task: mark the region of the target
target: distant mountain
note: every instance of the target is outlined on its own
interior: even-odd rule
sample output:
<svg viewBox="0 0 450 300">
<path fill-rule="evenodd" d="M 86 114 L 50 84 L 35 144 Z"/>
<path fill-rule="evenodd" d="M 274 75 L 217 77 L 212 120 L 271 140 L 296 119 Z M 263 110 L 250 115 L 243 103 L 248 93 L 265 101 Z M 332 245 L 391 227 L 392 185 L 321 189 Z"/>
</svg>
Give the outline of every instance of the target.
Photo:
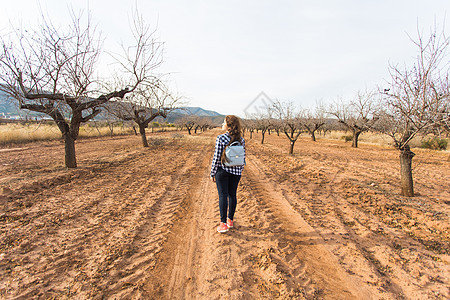
<svg viewBox="0 0 450 300">
<path fill-rule="evenodd" d="M 1 113 L 8 114 L 16 114 L 18 113 L 18 109 L 14 102 L 9 99 L 7 95 L 4 92 L 0 91 L 0 115 Z"/>
<path fill-rule="evenodd" d="M 18 108 L 18 102 L 11 98 L 4 92 L 0 91 L 0 118 L 22 119 L 38 118 L 42 118 L 46 115 L 44 114 L 27 110 L 22 110 Z"/>
<path fill-rule="evenodd" d="M 193 115 L 193 116 L 206 117 L 210 118 L 214 124 L 218 125 L 222 123 L 225 116 L 214 111 L 206 110 L 202 108 L 198 107 L 182 107 L 184 108 L 180 108 L 173 110 L 175 111 L 170 112 L 165 120 L 166 121 L 170 123 L 174 123 L 177 120 L 183 117 Z"/>
<path fill-rule="evenodd" d="M 177 113 L 183 115 L 192 115 L 209 117 L 213 117 L 224 116 L 214 111 L 206 110 L 199 107 L 183 107 L 185 108 L 180 108 L 173 111 L 173 113 Z"/>
</svg>

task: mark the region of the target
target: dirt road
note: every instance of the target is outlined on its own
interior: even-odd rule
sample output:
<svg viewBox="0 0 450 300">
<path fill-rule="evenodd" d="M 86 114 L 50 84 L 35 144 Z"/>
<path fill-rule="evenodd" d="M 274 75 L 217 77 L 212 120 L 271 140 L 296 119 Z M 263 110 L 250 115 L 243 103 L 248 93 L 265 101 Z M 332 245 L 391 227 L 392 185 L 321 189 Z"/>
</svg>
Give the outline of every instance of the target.
<svg viewBox="0 0 450 300">
<path fill-rule="evenodd" d="M 339 266 L 336 259 L 322 246 L 323 241 L 292 208 L 284 196 L 256 166 L 256 157 L 250 156 L 240 195 L 238 218 L 236 222 L 236 228 L 220 236 L 215 230 L 218 218 L 216 187 L 208 178 L 210 157 L 204 156 L 200 173 L 195 175 L 192 184 L 197 187 L 189 192 L 184 218 L 179 220 L 173 228 L 171 237 L 158 257 L 159 264 L 155 269 L 155 279 L 149 282 L 150 295 L 158 295 L 158 298 L 175 299 L 191 299 L 195 298 L 214 299 L 228 298 L 235 299 L 278 298 L 313 298 L 320 295 L 335 299 L 361 299 L 367 292 L 356 287 Z"/>
<path fill-rule="evenodd" d="M 83 140 L 77 143 L 79 166 L 78 170 L 67 170 L 62 167 L 63 145 L 57 142 L 0 150 L 1 211 L 0 272 L 0 297 L 8 299 L 52 298 L 127 299 L 354 299 L 448 298 L 448 191 L 432 169 L 448 177 L 445 161 L 430 165 L 427 186 L 422 192 L 432 191 L 431 204 L 419 206 L 424 212 L 413 211 L 418 204 L 398 205 L 399 197 L 395 193 L 395 169 L 388 154 L 381 167 L 375 162 L 368 163 L 366 155 L 383 149 L 362 149 L 350 159 L 343 144 L 332 151 L 323 143 L 309 145 L 306 141 L 298 150 L 302 156 L 289 156 L 283 152 L 285 141 L 272 136 L 264 146 L 253 140 L 248 140 L 248 162 L 239 189 L 235 228 L 226 234 L 218 234 L 215 230 L 219 218 L 217 192 L 214 183 L 209 180 L 209 169 L 216 131 L 193 137 L 176 138 L 171 134 L 156 134 L 151 136 L 149 149 L 141 148 L 137 136 Z M 416 224 L 410 235 L 393 223 L 401 224 L 405 211 Z M 397 209 L 396 217 L 385 213 L 386 204 Z M 442 214 L 428 215 L 438 207 Z"/>
</svg>

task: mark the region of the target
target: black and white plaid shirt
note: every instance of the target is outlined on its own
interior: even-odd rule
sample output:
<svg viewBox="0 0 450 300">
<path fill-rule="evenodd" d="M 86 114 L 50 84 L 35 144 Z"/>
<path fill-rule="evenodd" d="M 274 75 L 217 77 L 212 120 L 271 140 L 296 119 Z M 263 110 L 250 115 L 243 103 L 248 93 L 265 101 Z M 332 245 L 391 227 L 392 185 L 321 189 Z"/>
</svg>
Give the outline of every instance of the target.
<svg viewBox="0 0 450 300">
<path fill-rule="evenodd" d="M 215 149 L 214 155 L 211 168 L 211 177 L 214 177 L 217 171 L 218 167 L 220 167 L 227 172 L 236 175 L 241 175 L 243 170 L 246 163 L 245 158 L 245 140 L 241 136 L 241 143 L 244 147 L 244 165 L 240 166 L 236 166 L 228 167 L 221 163 L 221 157 L 223 152 L 225 148 L 228 144 L 230 142 L 231 138 L 230 134 L 227 131 L 226 133 L 219 135 L 216 140 Z"/>
</svg>

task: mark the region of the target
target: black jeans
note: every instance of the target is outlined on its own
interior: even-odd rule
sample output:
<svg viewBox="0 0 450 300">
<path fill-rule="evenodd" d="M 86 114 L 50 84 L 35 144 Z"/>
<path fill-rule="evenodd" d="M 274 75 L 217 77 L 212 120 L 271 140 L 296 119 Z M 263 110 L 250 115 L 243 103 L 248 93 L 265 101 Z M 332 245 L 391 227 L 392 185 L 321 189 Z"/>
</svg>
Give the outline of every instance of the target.
<svg viewBox="0 0 450 300">
<path fill-rule="evenodd" d="M 219 201 L 220 216 L 221 222 L 226 223 L 227 215 L 229 219 L 233 220 L 237 204 L 237 199 L 236 194 L 239 181 L 240 181 L 241 175 L 235 175 L 227 172 L 219 167 L 217 171 L 215 176 L 217 188 L 218 189 Z M 228 215 L 226 214 L 228 209 Z"/>
</svg>

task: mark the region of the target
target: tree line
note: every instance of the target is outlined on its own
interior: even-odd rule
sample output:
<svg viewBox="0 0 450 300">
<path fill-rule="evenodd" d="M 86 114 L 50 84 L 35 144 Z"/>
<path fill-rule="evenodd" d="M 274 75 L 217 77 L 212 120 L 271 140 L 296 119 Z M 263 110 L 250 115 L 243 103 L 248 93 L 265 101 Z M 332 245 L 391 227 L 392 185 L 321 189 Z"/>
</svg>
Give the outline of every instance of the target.
<svg viewBox="0 0 450 300">
<path fill-rule="evenodd" d="M 303 109 L 296 107 L 293 101 L 281 101 L 276 99 L 264 109 L 244 120 L 245 128 L 252 136 L 253 131 L 257 130 L 261 132 L 261 143 L 264 143 L 265 133 L 274 129 L 278 134 L 282 132 L 290 141 L 289 154 L 293 153 L 295 144 L 301 132 L 309 132 L 312 140 L 316 140 L 315 133 L 320 130 L 329 130 L 331 125 L 335 130 L 338 123 L 352 133 L 352 147 L 358 147 L 358 139 L 361 134 L 368 131 L 373 131 L 381 133 L 390 137 L 395 148 L 399 151 L 401 182 L 401 193 L 405 196 L 414 196 L 412 169 L 412 160 L 415 154 L 411 150 L 410 143 L 413 138 L 419 135 L 449 136 L 450 130 L 450 105 L 448 48 L 450 40 L 443 31 L 439 32 L 435 26 L 427 36 L 418 31 L 416 39 L 411 39 L 417 50 L 417 56 L 414 62 L 410 65 L 401 66 L 394 64 L 389 65 L 390 78 L 385 87 L 377 87 L 372 90 L 358 91 L 353 98 L 348 101 L 340 99 L 326 106 L 319 102 L 313 109 Z"/>
</svg>

